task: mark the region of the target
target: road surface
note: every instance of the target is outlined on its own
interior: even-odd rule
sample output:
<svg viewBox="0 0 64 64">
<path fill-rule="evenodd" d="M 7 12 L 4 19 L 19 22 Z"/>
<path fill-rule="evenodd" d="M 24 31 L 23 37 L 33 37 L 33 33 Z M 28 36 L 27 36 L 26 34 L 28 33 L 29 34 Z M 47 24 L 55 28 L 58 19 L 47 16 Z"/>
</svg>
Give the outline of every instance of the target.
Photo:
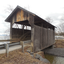
<svg viewBox="0 0 64 64">
<path fill-rule="evenodd" d="M 14 50 L 22 48 L 21 47 L 21 45 L 17 45 L 9 47 L 9 51 L 13 51 Z M 5 53 L 6 53 L 6 49 L 0 49 L 0 54 Z"/>
</svg>

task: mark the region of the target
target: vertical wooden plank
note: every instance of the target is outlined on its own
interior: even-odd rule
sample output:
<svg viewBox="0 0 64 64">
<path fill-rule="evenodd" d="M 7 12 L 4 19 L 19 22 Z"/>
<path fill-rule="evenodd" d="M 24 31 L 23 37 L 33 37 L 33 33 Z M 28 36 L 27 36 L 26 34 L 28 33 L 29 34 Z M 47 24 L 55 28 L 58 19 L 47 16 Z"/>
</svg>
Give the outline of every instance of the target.
<svg viewBox="0 0 64 64">
<path fill-rule="evenodd" d="M 42 45 L 41 44 L 42 47 L 40 48 L 43 48 L 43 26 L 42 29 L 42 39 L 41 37 Z"/>
<path fill-rule="evenodd" d="M 42 33 L 41 37 L 43 37 L 41 39 L 42 45 L 41 45 L 43 49 L 43 38 L 44 34 L 43 36 L 44 30 L 42 26 L 42 32 L 40 33 Z"/>
<path fill-rule="evenodd" d="M 32 27 L 34 24 L 34 16 L 31 14 L 27 14 L 29 15 L 29 20 L 28 18 L 29 21 L 29 23 Z"/>
<path fill-rule="evenodd" d="M 53 41 L 55 44 L 55 28 L 54 26 L 53 33 Z"/>
<path fill-rule="evenodd" d="M 51 32 L 52 38 L 51 36 L 52 40 L 52 45 L 54 43 L 53 36 L 53 30 L 51 28 Z"/>
<path fill-rule="evenodd" d="M 43 37 L 43 22 L 41 25 L 41 41 L 40 39 L 41 43 L 40 42 L 41 45 L 41 49 L 42 49 Z"/>
<path fill-rule="evenodd" d="M 48 29 L 48 46 L 53 45 L 53 30 L 52 29 Z"/>
<path fill-rule="evenodd" d="M 48 26 L 47 29 L 47 44 L 46 44 L 48 47 Z"/>
<path fill-rule="evenodd" d="M 43 41 L 42 48 L 44 48 L 45 44 L 45 29 L 43 27 Z"/>
<path fill-rule="evenodd" d="M 35 46 L 34 41 L 34 26 L 31 26 L 31 40 L 33 45 L 32 50 L 32 52 L 36 52 L 34 50 L 34 44 Z"/>
<path fill-rule="evenodd" d="M 42 28 L 42 34 L 43 32 L 42 37 L 42 49 L 46 47 L 47 45 L 47 29 L 46 28 Z"/>
<path fill-rule="evenodd" d="M 24 11 L 24 20 L 28 20 L 28 12 Z"/>
<path fill-rule="evenodd" d="M 51 34 L 50 38 L 52 39 L 50 39 L 51 41 L 50 45 L 52 45 L 54 43 L 53 40 L 53 31 L 54 30 L 50 29 L 50 33 L 51 31 L 50 36 Z"/>
<path fill-rule="evenodd" d="M 10 23 L 10 39 L 12 39 L 12 20 Z M 10 43 L 12 43 L 11 41 Z"/>
<path fill-rule="evenodd" d="M 35 25 L 34 33 L 35 31 L 34 36 L 34 48 L 35 52 L 37 52 L 41 50 L 41 40 L 40 42 L 41 38 L 41 28 L 40 27 Z"/>
<path fill-rule="evenodd" d="M 52 29 L 50 29 L 50 46 L 52 43 Z"/>
<path fill-rule="evenodd" d="M 52 41 L 51 34 L 51 28 L 49 31 L 49 39 L 50 37 L 49 44 L 48 43 L 49 47 Z"/>
<path fill-rule="evenodd" d="M 24 11 L 23 10 L 19 10 L 17 13 L 17 17 L 16 15 L 17 19 L 16 17 L 16 22 L 23 21 L 24 19 Z"/>
<path fill-rule="evenodd" d="M 47 27 L 45 30 L 46 38 L 45 36 L 46 40 L 45 38 L 46 44 L 45 42 L 45 47 L 47 47 Z"/>
<path fill-rule="evenodd" d="M 43 35 L 43 31 L 42 28 L 44 27 L 41 27 L 41 34 L 40 32 L 41 36 L 41 40 L 40 38 L 41 44 L 40 42 L 41 48 L 42 49 L 43 37 L 42 39 Z"/>
<path fill-rule="evenodd" d="M 13 25 L 15 21 L 16 23 L 16 13 L 12 18 L 12 23 Z"/>
<path fill-rule="evenodd" d="M 48 31 L 48 41 L 47 46 L 49 46 L 51 41 L 51 34 L 50 36 L 51 32 L 49 28 Z"/>
</svg>

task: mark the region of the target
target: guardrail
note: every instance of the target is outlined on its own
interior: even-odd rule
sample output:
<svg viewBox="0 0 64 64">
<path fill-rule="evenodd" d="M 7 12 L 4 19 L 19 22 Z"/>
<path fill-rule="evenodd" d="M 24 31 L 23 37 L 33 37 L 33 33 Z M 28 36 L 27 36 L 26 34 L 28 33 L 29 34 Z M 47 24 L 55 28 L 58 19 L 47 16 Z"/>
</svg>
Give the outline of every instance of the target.
<svg viewBox="0 0 64 64">
<path fill-rule="evenodd" d="M 5 48 L 6 50 L 6 55 L 8 58 L 9 48 L 10 46 L 21 45 L 22 47 L 22 52 L 24 52 L 24 44 L 27 43 L 31 43 L 31 40 L 26 40 L 28 41 L 22 41 L 14 43 L 8 43 L 1 45 L 0 44 L 0 48 Z M 0 40 L 0 42 L 7 41 L 12 41 L 10 40 Z"/>
<path fill-rule="evenodd" d="M 20 45 L 20 42 L 16 42 L 18 43 L 8 43 L 9 45 L 9 47 L 17 45 Z M 0 49 L 5 48 L 6 48 L 6 46 L 7 42 L 6 44 L 2 44 L 0 45 Z"/>
</svg>

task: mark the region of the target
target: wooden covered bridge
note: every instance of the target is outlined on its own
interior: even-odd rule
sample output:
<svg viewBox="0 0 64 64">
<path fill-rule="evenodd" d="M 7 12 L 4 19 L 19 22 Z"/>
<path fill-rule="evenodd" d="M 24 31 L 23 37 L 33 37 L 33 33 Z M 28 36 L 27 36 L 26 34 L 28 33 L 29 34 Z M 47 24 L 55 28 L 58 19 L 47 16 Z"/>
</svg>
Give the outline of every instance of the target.
<svg viewBox="0 0 64 64">
<path fill-rule="evenodd" d="M 46 48 L 54 44 L 55 38 L 55 26 L 54 26 L 51 24 L 47 22 L 46 21 L 35 14 L 19 6 L 17 6 L 8 17 L 7 17 L 5 21 L 8 22 L 10 22 L 10 39 L 14 40 L 14 42 L 24 41 L 28 40 L 32 40 L 31 41 L 33 45 L 33 51 L 36 52 Z M 16 24 L 19 24 L 23 27 L 19 28 L 14 27 L 16 28 L 13 27 L 13 26 L 15 23 L 17 27 L 18 25 Z M 29 31 L 27 27 L 28 25 L 31 29 Z"/>
</svg>

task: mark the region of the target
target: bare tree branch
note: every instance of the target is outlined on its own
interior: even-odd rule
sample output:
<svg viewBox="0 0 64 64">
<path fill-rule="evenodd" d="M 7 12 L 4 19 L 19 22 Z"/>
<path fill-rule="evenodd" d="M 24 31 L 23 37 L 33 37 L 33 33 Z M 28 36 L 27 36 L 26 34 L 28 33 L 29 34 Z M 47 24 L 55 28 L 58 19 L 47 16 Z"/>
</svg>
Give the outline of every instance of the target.
<svg viewBox="0 0 64 64">
<path fill-rule="evenodd" d="M 10 13 L 12 12 L 14 8 L 12 7 L 14 6 L 9 5 L 8 6 L 5 10 L 5 12 Z"/>
<path fill-rule="evenodd" d="M 52 23 L 54 21 L 49 17 L 47 17 L 46 20 L 47 22 Z"/>
<path fill-rule="evenodd" d="M 8 6 L 5 10 L 7 13 L 11 13 L 13 10 L 13 6 L 9 5 Z M 10 27 L 8 27 L 9 25 L 7 23 L 6 25 L 8 28 L 7 30 L 6 28 L 5 34 L 6 32 L 9 33 L 10 31 Z"/>
</svg>

